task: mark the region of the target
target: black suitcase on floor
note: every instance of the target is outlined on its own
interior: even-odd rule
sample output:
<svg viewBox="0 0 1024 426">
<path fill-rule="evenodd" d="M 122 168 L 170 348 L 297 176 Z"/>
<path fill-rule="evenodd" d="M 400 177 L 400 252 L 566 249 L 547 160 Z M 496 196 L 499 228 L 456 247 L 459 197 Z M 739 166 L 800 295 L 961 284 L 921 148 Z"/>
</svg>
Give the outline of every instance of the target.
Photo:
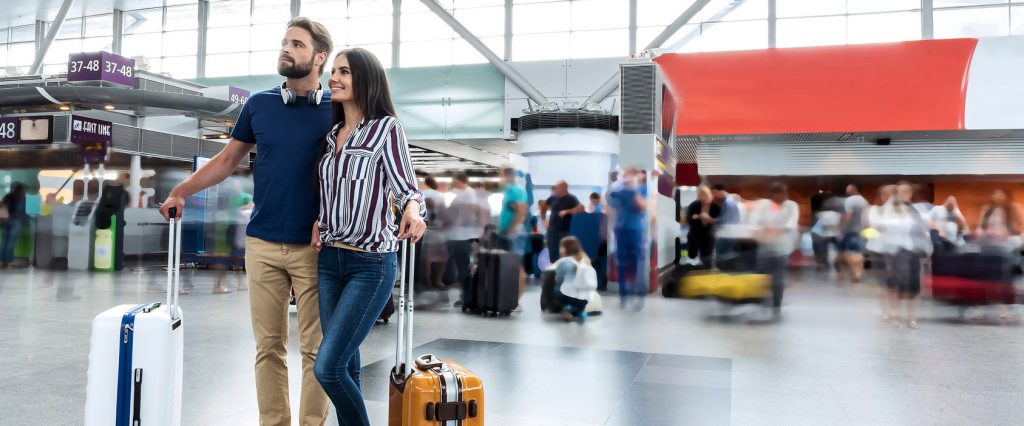
<svg viewBox="0 0 1024 426">
<path fill-rule="evenodd" d="M 555 277 L 555 270 L 547 270 L 542 273 L 542 288 L 540 302 L 542 312 L 561 313 L 562 307 L 557 297 Z"/>
<path fill-rule="evenodd" d="M 519 277 L 521 266 L 520 257 L 515 254 L 499 250 L 488 250 L 477 253 L 477 269 L 471 276 L 465 289 L 463 311 L 469 311 L 482 314 L 508 315 L 518 306 L 519 292 Z"/>
</svg>

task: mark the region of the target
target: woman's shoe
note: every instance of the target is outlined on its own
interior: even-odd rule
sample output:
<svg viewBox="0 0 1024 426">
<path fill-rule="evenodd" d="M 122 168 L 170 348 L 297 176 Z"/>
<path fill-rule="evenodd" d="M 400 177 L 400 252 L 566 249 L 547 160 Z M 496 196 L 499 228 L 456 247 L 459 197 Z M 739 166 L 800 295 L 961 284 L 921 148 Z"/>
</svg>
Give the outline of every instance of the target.
<svg viewBox="0 0 1024 426">
<path fill-rule="evenodd" d="M 577 318 L 577 320 L 580 324 L 584 324 L 586 321 L 588 317 L 588 316 L 587 312 L 581 312 Z"/>
</svg>

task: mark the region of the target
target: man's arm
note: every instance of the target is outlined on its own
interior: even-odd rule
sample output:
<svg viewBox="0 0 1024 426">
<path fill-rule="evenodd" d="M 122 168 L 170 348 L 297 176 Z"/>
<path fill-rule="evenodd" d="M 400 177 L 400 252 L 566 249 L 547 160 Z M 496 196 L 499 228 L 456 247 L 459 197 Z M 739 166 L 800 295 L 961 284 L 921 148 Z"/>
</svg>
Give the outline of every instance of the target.
<svg viewBox="0 0 1024 426">
<path fill-rule="evenodd" d="M 174 188 L 160 209 L 161 214 L 169 220 L 169 208 L 177 208 L 177 219 L 183 215 L 184 198 L 221 182 L 230 176 L 245 156 L 250 152 L 254 145 L 232 138 L 224 148 L 205 165 Z"/>
<path fill-rule="evenodd" d="M 511 233 L 516 233 L 518 229 L 520 229 L 525 221 L 527 209 L 526 208 L 526 204 L 521 202 L 512 202 L 512 207 L 515 211 L 515 215 L 511 224 L 507 231 Z"/>
</svg>

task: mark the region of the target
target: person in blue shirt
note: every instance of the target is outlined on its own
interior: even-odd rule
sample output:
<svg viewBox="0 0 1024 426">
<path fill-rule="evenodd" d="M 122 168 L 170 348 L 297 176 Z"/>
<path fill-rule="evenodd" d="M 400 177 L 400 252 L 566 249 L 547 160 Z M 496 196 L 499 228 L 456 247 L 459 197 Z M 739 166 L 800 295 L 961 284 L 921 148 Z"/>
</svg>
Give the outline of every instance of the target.
<svg viewBox="0 0 1024 426">
<path fill-rule="evenodd" d="M 644 221 L 646 216 L 647 202 L 645 194 L 638 182 L 638 171 L 632 168 L 626 170 L 620 180 L 615 185 L 609 196 L 609 205 L 614 213 L 613 231 L 615 238 L 615 250 L 621 307 L 625 307 L 631 296 L 641 296 L 647 292 L 638 286 L 638 282 L 643 282 L 642 277 L 637 277 L 644 257 Z"/>
<path fill-rule="evenodd" d="M 321 24 L 300 16 L 289 22 L 281 44 L 277 68 L 285 83 L 253 94 L 242 108 L 227 145 L 203 167 L 175 188 L 159 210 L 168 220 L 173 207 L 179 219 L 183 214 L 185 197 L 226 180 L 255 146 L 257 150 L 253 171 L 254 185 L 253 202 L 255 206 L 246 233 L 245 263 L 249 278 L 251 315 L 256 344 L 256 391 L 262 425 L 292 425 L 286 364 L 290 291 L 295 291 L 302 369 L 300 412 L 300 425 L 323 425 L 327 419 L 329 400 L 314 375 L 316 355 L 322 339 L 317 292 L 317 253 L 311 245 L 311 227 L 316 222 L 319 209 L 316 166 L 323 138 L 331 128 L 332 114 L 330 96 L 318 82 L 334 46 L 328 30 Z"/>
<path fill-rule="evenodd" d="M 741 220 L 741 216 L 739 207 L 735 200 L 730 195 L 727 191 L 726 185 L 718 183 L 711 186 L 715 204 L 720 205 L 721 213 L 716 222 L 719 226 L 739 224 Z"/>
</svg>

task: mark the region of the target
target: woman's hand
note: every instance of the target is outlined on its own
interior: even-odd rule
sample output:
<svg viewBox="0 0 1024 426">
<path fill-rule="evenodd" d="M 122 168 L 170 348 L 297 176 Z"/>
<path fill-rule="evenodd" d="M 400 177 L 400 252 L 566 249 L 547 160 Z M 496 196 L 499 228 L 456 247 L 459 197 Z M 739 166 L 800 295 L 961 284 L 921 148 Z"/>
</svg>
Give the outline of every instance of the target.
<svg viewBox="0 0 1024 426">
<path fill-rule="evenodd" d="M 417 243 L 422 237 L 426 229 L 426 224 L 420 214 L 420 202 L 409 202 L 406 206 L 399 227 L 399 240 L 408 239 L 412 238 L 412 243 Z"/>
<path fill-rule="evenodd" d="M 318 222 L 314 222 L 312 229 L 311 242 L 310 244 L 317 253 L 321 251 L 323 243 L 320 239 L 319 232 L 319 226 Z"/>
</svg>

